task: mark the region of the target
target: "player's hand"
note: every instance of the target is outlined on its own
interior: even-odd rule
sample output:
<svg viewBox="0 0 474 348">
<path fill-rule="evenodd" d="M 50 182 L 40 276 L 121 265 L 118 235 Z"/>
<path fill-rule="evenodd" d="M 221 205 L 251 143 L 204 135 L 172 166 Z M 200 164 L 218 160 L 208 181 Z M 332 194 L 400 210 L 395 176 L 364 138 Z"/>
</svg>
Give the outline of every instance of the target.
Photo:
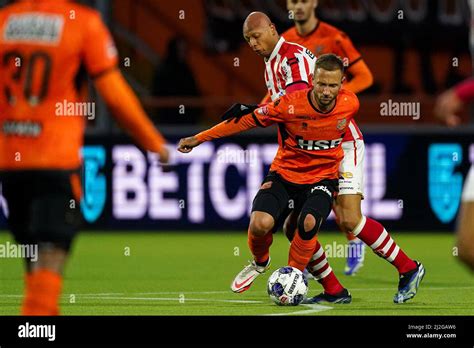
<svg viewBox="0 0 474 348">
<path fill-rule="evenodd" d="M 178 151 L 183 153 L 187 153 L 191 152 L 194 147 L 196 147 L 202 143 L 195 137 L 194 136 L 190 137 L 184 138 L 179 141 L 178 147 Z"/>
<path fill-rule="evenodd" d="M 436 101 L 434 111 L 436 117 L 441 120 L 445 122 L 448 126 L 452 127 L 457 126 L 461 123 L 461 118 L 455 114 L 460 111 L 463 106 L 463 103 L 458 97 L 453 89 L 450 89 L 439 96 Z"/>
<path fill-rule="evenodd" d="M 167 166 L 169 163 L 169 152 L 166 146 L 162 146 L 158 153 L 160 159 L 160 163 L 164 166 Z"/>
<path fill-rule="evenodd" d="M 252 112 L 259 107 L 258 105 L 254 104 L 250 104 L 234 103 L 221 117 L 222 120 L 228 120 L 228 122 L 232 121 L 232 119 L 235 123 L 239 122 L 240 118 L 243 116 L 248 114 Z"/>
</svg>

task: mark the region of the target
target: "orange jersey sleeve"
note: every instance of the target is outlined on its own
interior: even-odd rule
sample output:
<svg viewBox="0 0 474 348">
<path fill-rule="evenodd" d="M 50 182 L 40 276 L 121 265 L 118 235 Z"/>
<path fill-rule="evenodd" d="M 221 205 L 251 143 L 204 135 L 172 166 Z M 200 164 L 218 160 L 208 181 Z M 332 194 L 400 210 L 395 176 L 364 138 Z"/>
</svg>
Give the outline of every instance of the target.
<svg viewBox="0 0 474 348">
<path fill-rule="evenodd" d="M 347 72 L 352 78 L 348 81 L 344 83 L 344 88 L 348 89 L 354 93 L 358 93 L 370 87 L 373 83 L 373 76 L 370 70 L 363 60 L 359 60 L 352 65 L 347 69 Z"/>
<path fill-rule="evenodd" d="M 343 32 L 336 32 L 333 38 L 334 42 L 333 43 L 333 52 L 342 58 L 347 60 L 348 67 L 354 64 L 359 60 L 362 59 L 361 55 L 357 49 L 354 46 L 350 38 Z"/>
<path fill-rule="evenodd" d="M 268 127 L 275 123 L 279 123 L 284 122 L 285 108 L 281 102 L 285 97 L 282 98 L 268 104 L 261 106 L 252 113 L 244 116 L 234 123 L 233 119 L 224 121 L 220 123 L 212 128 L 198 134 L 195 137 L 200 141 L 207 141 L 232 135 L 257 127 Z"/>
<path fill-rule="evenodd" d="M 117 69 L 100 75 L 94 82 L 97 89 L 120 126 L 134 138 L 137 143 L 143 148 L 149 151 L 155 152 L 159 152 L 165 143 L 165 139 L 155 127 L 144 111 L 138 99 L 121 74 Z"/>
<path fill-rule="evenodd" d="M 85 24 L 86 26 L 84 38 L 84 43 L 82 52 L 83 58 L 87 71 L 92 78 L 104 72 L 117 66 L 118 60 L 117 50 L 109 31 L 102 21 L 98 13 L 94 13 Z"/>
<path fill-rule="evenodd" d="M 234 119 L 224 121 L 211 128 L 196 135 L 195 137 L 201 142 L 209 141 L 215 139 L 225 137 L 236 134 L 257 127 L 257 124 L 253 115 L 254 114 L 248 114 L 240 118 L 238 122 L 234 122 Z"/>
</svg>

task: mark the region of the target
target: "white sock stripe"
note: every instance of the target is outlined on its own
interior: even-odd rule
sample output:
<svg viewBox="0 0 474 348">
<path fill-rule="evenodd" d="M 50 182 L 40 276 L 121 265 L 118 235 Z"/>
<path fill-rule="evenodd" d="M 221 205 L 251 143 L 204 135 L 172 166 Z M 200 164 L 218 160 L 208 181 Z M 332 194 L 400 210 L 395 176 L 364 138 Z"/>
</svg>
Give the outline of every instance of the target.
<svg viewBox="0 0 474 348">
<path fill-rule="evenodd" d="M 313 271 L 313 272 L 318 270 L 325 266 L 328 262 L 327 259 L 325 259 L 323 260 L 317 264 L 315 266 L 311 267 L 311 271 Z"/>
<path fill-rule="evenodd" d="M 332 271 L 332 268 L 329 266 L 326 270 L 319 275 L 315 277 L 318 280 L 320 280 L 324 278 L 329 275 Z"/>
<path fill-rule="evenodd" d="M 392 253 L 386 258 L 388 262 L 393 262 L 396 257 L 398 254 L 400 249 L 398 245 L 397 245 L 394 249 Z"/>
<path fill-rule="evenodd" d="M 366 222 L 366 217 L 364 216 L 363 215 L 361 220 L 355 229 L 352 231 L 353 235 L 357 236 L 362 230 L 365 226 Z"/>
<path fill-rule="evenodd" d="M 374 250 L 379 247 L 386 238 L 388 236 L 388 232 L 384 229 L 380 236 L 379 237 L 370 247 Z"/>
<path fill-rule="evenodd" d="M 318 259 L 323 255 L 324 251 L 322 247 L 320 245 L 320 247 L 316 253 L 311 257 L 310 262 L 313 261 L 317 260 Z"/>
<path fill-rule="evenodd" d="M 390 239 L 386 244 L 384 248 L 382 249 L 382 253 L 385 255 L 387 253 L 394 242 L 394 241 L 391 237 Z"/>
</svg>

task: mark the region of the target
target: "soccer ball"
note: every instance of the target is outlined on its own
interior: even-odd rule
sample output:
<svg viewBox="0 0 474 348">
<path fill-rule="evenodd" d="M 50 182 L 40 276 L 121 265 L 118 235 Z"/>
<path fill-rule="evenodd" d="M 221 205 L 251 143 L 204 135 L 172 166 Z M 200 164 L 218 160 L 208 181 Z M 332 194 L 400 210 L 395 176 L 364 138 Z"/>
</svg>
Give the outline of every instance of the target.
<svg viewBox="0 0 474 348">
<path fill-rule="evenodd" d="M 290 266 L 286 266 L 277 270 L 269 277 L 267 285 L 267 291 L 271 299 L 278 305 L 284 305 L 295 306 L 301 303 L 304 299 L 307 293 L 308 287 L 307 279 L 300 270 L 297 269 Z"/>
</svg>

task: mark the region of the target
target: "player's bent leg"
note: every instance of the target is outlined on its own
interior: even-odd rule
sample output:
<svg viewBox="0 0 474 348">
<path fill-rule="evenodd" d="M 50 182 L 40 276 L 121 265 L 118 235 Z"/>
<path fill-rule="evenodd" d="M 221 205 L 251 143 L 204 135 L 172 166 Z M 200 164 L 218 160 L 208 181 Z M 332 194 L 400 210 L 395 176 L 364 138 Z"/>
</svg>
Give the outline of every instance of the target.
<svg viewBox="0 0 474 348">
<path fill-rule="evenodd" d="M 332 195 L 328 194 L 334 188 L 329 184 L 327 185 L 323 182 L 315 185 L 309 197 L 304 204 L 298 218 L 298 229 L 291 243 L 289 259 L 289 265 L 302 270 L 308 266 L 312 273 L 324 287 L 324 292 L 312 298 L 306 299 L 304 303 L 319 303 L 323 302 L 336 303 L 351 303 L 351 297 L 347 290 L 344 289 L 335 276 L 325 256 L 324 251 L 317 240 L 317 234 L 322 224 L 330 213 L 332 202 Z"/>
<path fill-rule="evenodd" d="M 365 244 L 355 237 L 352 232 L 362 216 L 361 211 L 361 200 L 363 195 L 364 181 L 364 173 L 363 166 L 365 154 L 365 142 L 361 139 L 357 139 L 353 141 L 346 141 L 341 144 L 344 152 L 344 157 L 340 164 L 339 173 L 340 177 L 339 182 L 339 193 L 335 207 L 336 221 L 339 227 L 345 234 L 348 241 L 348 247 L 349 254 L 346 259 L 346 265 L 344 271 L 345 275 L 355 275 L 363 265 L 365 249 Z"/>
<path fill-rule="evenodd" d="M 461 211 L 460 215 L 458 228 L 457 243 L 459 259 L 473 271 L 474 271 L 474 201 L 470 201 L 468 202 L 463 202 L 461 206 Z"/>
<path fill-rule="evenodd" d="M 346 236 L 348 236 L 348 254 L 346 260 L 346 265 L 343 273 L 351 276 L 356 274 L 363 266 L 365 255 L 365 243 L 353 235 L 352 231 L 356 228 L 362 217 L 361 206 L 361 202 L 362 196 L 359 194 L 344 194 L 342 195 L 338 195 L 334 208 L 337 218 L 336 220 L 341 230 L 346 232 Z"/>
<path fill-rule="evenodd" d="M 248 231 L 248 244 L 254 258 L 242 271 L 240 271 L 234 279 L 231 285 L 231 289 L 233 292 L 240 293 L 245 291 L 250 288 L 255 279 L 261 274 L 266 272 L 270 266 L 270 260 L 269 249 L 273 240 L 272 230 L 275 224 L 274 218 L 268 213 L 259 211 L 255 211 L 251 213 L 250 225 Z"/>
<path fill-rule="evenodd" d="M 294 211 L 292 211 L 286 218 L 283 225 L 283 231 L 288 240 L 291 242 L 296 232 L 297 228 L 298 217 L 298 213 Z"/>
<path fill-rule="evenodd" d="M 285 187 L 278 177 L 272 173 L 267 176 L 262 185 L 253 202 L 252 211 L 248 233 L 248 244 L 253 256 L 253 260 L 241 271 L 237 275 L 234 279 L 231 285 L 231 291 L 238 293 L 243 292 L 250 288 L 255 279 L 261 274 L 268 270 L 270 265 L 270 259 L 269 250 L 273 240 L 273 230 L 277 221 L 280 221 L 281 214 L 286 210 L 289 197 Z"/>
<path fill-rule="evenodd" d="M 305 300 L 304 303 L 308 304 L 313 303 L 325 303 L 341 304 L 350 303 L 352 299 L 351 295 L 340 283 L 336 277 L 330 266 L 323 249 L 319 242 L 316 240 L 313 251 L 310 252 L 311 257 L 307 263 L 307 269 L 313 276 L 324 288 L 324 292 L 311 298 Z M 301 235 L 301 240 L 310 241 L 313 234 L 316 236 L 324 219 L 323 217 L 317 216 L 316 212 L 308 214 L 303 210 L 300 215 L 298 232 L 293 240 L 298 241 L 300 234 L 300 230 L 305 232 Z"/>
<path fill-rule="evenodd" d="M 376 221 L 363 215 L 361 220 L 353 232 L 357 237 L 370 246 L 374 253 L 391 263 L 399 271 L 399 279 L 398 290 L 394 297 L 394 303 L 403 303 L 413 298 L 417 293 L 418 289 L 425 274 L 425 269 L 423 265 L 407 256 L 403 250 L 398 245 L 382 225 Z"/>
</svg>

